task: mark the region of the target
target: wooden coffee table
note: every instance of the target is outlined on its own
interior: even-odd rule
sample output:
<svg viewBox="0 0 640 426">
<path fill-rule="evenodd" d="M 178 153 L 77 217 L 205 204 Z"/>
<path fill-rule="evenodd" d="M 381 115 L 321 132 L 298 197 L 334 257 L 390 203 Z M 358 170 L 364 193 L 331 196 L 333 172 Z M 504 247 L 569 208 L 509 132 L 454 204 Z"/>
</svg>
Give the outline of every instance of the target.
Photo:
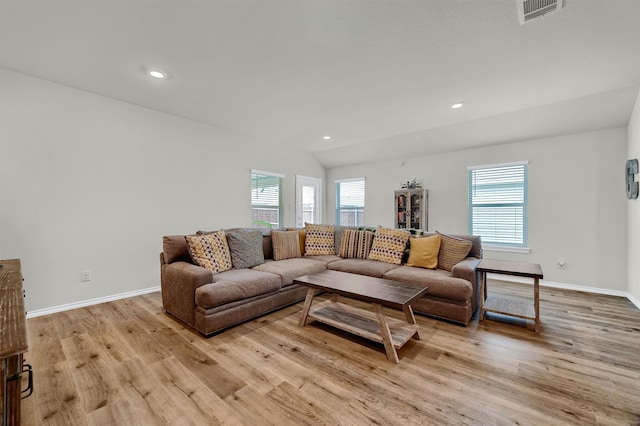
<svg viewBox="0 0 640 426">
<path fill-rule="evenodd" d="M 420 340 L 419 329 L 410 305 L 427 291 L 426 287 L 373 277 L 329 270 L 296 278 L 293 283 L 309 287 L 298 325 L 302 327 L 310 320 L 315 320 L 365 338 L 383 344 L 389 361 L 399 363 L 397 350 L 412 338 Z M 340 296 L 372 303 L 373 312 L 338 302 Z M 382 306 L 403 310 L 407 322 L 385 317 Z M 317 290 L 330 292 L 333 296 L 330 300 L 311 305 Z"/>
</svg>

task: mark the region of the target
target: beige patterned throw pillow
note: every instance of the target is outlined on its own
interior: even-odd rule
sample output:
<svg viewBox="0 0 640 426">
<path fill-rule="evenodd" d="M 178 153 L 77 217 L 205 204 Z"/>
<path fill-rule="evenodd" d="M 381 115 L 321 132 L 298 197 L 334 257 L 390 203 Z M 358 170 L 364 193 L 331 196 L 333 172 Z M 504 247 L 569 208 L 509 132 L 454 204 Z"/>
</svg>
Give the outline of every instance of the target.
<svg viewBox="0 0 640 426">
<path fill-rule="evenodd" d="M 334 237 L 334 227 L 331 225 L 322 225 L 305 223 L 306 240 L 305 241 L 305 254 L 309 256 L 318 255 L 331 255 L 335 254 Z"/>
<path fill-rule="evenodd" d="M 470 251 L 473 243 L 468 240 L 450 236 L 437 232 L 437 234 L 441 236 L 440 250 L 438 254 L 438 268 L 450 271 L 458 263 L 466 258 Z"/>
<path fill-rule="evenodd" d="M 232 264 L 230 252 L 224 230 L 214 232 L 200 235 L 189 235 L 185 236 L 189 253 L 192 259 L 195 264 L 217 273 L 232 269 Z"/>
<path fill-rule="evenodd" d="M 371 250 L 367 259 L 375 260 L 398 265 L 401 264 L 403 255 L 410 235 L 409 231 L 386 228 L 379 226 L 376 231 Z"/>
</svg>

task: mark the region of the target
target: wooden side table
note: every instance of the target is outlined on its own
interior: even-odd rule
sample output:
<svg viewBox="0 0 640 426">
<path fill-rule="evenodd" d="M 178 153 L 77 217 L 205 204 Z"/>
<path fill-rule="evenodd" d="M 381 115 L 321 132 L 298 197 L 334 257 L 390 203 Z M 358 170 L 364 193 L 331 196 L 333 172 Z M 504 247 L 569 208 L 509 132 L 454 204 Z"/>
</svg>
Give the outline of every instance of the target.
<svg viewBox="0 0 640 426">
<path fill-rule="evenodd" d="M 483 321 L 486 312 L 491 312 L 535 321 L 535 326 L 534 331 L 539 333 L 540 327 L 539 298 L 539 280 L 543 278 L 542 270 L 540 264 L 483 259 L 477 266 L 477 271 L 481 272 L 480 287 L 480 301 L 479 305 L 480 313 L 480 317 L 479 321 Z M 487 294 L 487 273 L 491 273 L 532 278 L 534 282 L 533 306 L 530 300 L 512 297 L 504 297 Z"/>
<path fill-rule="evenodd" d="M 28 397 L 31 393 L 33 380 L 32 371 L 28 365 L 24 364 L 23 355 L 28 349 L 27 339 L 26 320 L 22 282 L 21 266 L 19 258 L 11 260 L 0 260 L 0 425 L 20 425 L 20 411 L 22 395 L 21 386 L 21 380 L 23 373 L 27 372 L 29 376 L 29 388 L 23 392 L 28 392 Z"/>
</svg>

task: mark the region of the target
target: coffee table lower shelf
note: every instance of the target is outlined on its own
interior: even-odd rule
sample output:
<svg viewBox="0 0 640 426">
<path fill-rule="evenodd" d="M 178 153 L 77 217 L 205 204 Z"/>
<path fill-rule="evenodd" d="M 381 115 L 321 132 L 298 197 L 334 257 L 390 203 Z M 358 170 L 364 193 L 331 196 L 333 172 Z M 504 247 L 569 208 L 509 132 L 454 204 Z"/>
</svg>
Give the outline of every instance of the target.
<svg viewBox="0 0 640 426">
<path fill-rule="evenodd" d="M 384 344 L 383 336 L 378 316 L 374 313 L 360 308 L 336 302 L 329 301 L 325 301 L 311 307 L 307 318 L 309 318 L 348 332 L 373 341 Z M 419 332 L 417 324 L 408 324 L 402 321 L 390 318 L 386 318 L 386 323 L 389 329 L 392 344 L 395 349 L 399 349 L 407 342 Z"/>
</svg>

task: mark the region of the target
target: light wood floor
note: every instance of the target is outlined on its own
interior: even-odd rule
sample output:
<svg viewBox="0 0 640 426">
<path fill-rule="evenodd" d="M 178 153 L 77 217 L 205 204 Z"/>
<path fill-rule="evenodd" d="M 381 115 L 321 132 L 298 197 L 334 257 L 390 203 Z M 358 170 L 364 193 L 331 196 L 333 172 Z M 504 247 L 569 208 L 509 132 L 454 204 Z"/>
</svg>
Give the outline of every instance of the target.
<svg viewBox="0 0 640 426">
<path fill-rule="evenodd" d="M 88 425 L 210 425 L 317 424 L 336 425 L 389 424 L 452 425 L 640 425 L 640 311 L 626 299 L 553 289 L 541 288 L 542 333 L 534 334 L 532 322 L 525 326 L 487 320 L 479 327 L 477 319 L 466 328 L 417 315 L 423 340 L 410 342 L 399 351 L 400 365 L 388 362 L 382 345 L 372 344 L 321 325 L 297 326 L 301 303 L 243 324 L 206 340 L 162 312 L 160 294 L 150 294 L 28 320 L 30 351 L 25 357 L 35 368 L 35 394 L 23 402 L 23 424 Z M 532 291 L 528 285 L 492 284 L 490 288 L 510 292 Z M 397 311 L 389 314 L 402 318 Z"/>
</svg>

